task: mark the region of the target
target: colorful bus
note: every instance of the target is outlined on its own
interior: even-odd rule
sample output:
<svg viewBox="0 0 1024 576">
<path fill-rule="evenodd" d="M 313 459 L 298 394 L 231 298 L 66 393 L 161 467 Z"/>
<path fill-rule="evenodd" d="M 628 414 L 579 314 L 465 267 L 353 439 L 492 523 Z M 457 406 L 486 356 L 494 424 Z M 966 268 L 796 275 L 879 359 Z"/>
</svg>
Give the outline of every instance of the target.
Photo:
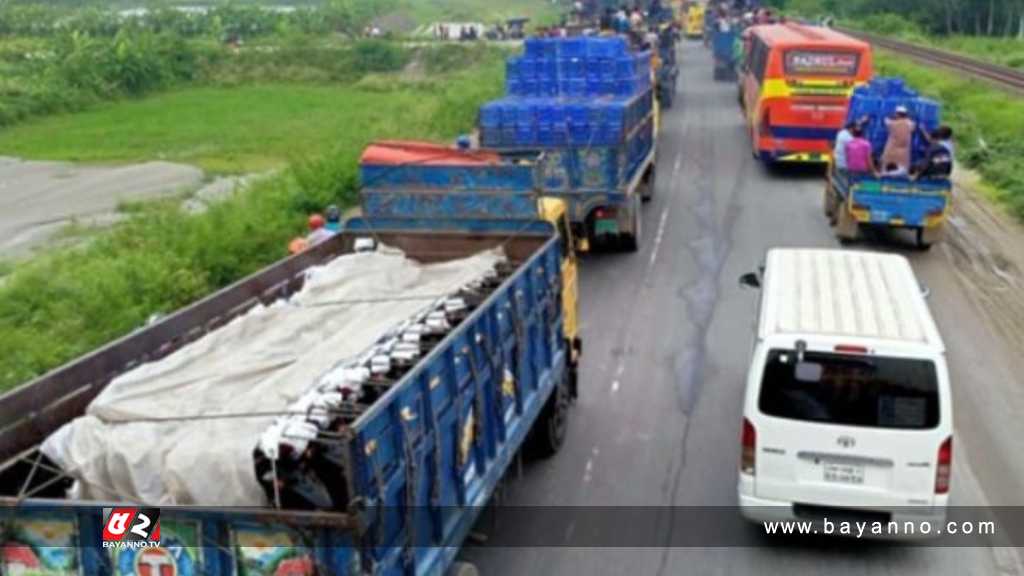
<svg viewBox="0 0 1024 576">
<path fill-rule="evenodd" d="M 870 46 L 866 43 L 826 28 L 786 23 L 750 27 L 744 34 L 744 51 L 739 82 L 739 96 L 745 112 L 755 157 L 767 162 L 829 162 L 835 134 L 845 122 L 850 95 L 855 87 L 868 81 L 872 75 L 872 56 Z"/>
</svg>

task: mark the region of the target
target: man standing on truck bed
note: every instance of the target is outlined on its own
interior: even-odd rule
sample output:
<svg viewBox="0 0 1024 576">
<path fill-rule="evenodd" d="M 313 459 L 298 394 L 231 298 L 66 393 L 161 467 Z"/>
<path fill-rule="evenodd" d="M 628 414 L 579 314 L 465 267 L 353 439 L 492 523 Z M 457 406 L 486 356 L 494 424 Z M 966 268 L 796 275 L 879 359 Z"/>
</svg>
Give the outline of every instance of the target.
<svg viewBox="0 0 1024 576">
<path fill-rule="evenodd" d="M 909 170 L 911 163 L 911 150 L 912 136 L 916 128 L 915 123 L 908 115 L 908 109 L 902 105 L 896 107 L 894 117 L 885 119 L 885 123 L 888 133 L 888 137 L 881 158 L 881 165 L 886 166 L 891 163 L 895 164 L 900 167 Z"/>
</svg>

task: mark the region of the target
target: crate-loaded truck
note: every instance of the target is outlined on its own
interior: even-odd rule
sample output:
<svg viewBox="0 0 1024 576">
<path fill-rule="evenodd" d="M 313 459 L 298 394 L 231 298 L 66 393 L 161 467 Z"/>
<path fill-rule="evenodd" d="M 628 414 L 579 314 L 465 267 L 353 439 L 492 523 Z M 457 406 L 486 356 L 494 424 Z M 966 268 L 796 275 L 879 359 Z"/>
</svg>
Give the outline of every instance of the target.
<svg viewBox="0 0 1024 576">
<path fill-rule="evenodd" d="M 652 198 L 655 188 L 656 131 L 657 113 L 653 91 L 650 52 L 632 52 L 623 37 L 573 37 L 565 38 L 531 38 L 526 41 L 524 55 L 510 59 L 507 68 L 507 96 L 481 106 L 479 117 L 480 147 L 497 152 L 509 162 L 530 164 L 538 169 L 537 189 L 544 195 L 567 201 L 569 218 L 584 251 L 596 241 L 613 242 L 630 251 L 637 251 L 642 241 L 641 203 Z"/>
</svg>

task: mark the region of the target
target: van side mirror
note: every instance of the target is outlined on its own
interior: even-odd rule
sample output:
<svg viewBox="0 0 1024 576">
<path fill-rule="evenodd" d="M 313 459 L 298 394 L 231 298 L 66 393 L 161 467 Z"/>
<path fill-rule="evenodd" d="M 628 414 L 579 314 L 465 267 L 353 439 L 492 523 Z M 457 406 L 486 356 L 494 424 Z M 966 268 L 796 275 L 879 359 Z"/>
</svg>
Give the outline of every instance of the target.
<svg viewBox="0 0 1024 576">
<path fill-rule="evenodd" d="M 751 288 L 758 289 L 761 287 L 761 282 L 758 274 L 754 272 L 750 272 L 742 275 L 739 279 L 739 283 L 741 287 Z"/>
</svg>

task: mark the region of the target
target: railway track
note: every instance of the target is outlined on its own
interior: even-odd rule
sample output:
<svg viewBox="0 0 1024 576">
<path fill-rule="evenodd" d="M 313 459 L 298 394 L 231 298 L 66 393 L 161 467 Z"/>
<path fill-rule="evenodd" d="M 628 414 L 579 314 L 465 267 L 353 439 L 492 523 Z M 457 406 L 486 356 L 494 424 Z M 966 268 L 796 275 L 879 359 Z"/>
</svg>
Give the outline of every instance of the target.
<svg viewBox="0 0 1024 576">
<path fill-rule="evenodd" d="M 868 42 L 878 47 L 911 57 L 925 63 L 942 66 L 959 72 L 963 72 L 990 82 L 1018 93 L 1024 93 L 1024 72 L 1008 67 L 986 62 L 954 53 L 853 30 L 843 30 L 843 32 Z"/>
</svg>

